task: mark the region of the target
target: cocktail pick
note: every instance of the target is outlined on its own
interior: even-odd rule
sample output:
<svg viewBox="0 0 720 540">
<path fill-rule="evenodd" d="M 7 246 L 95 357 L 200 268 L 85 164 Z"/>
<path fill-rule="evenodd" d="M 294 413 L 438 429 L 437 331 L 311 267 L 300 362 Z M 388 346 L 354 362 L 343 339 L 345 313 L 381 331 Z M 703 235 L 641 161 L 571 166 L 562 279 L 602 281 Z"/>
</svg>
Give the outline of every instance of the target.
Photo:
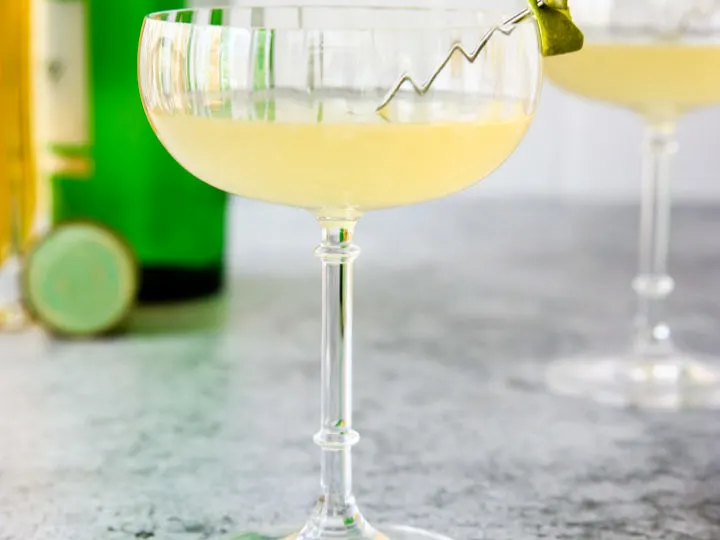
<svg viewBox="0 0 720 540">
<path fill-rule="evenodd" d="M 529 0 L 530 7 L 492 27 L 486 32 L 475 49 L 469 52 L 460 43 L 453 45 L 443 60 L 423 84 L 417 83 L 409 73 L 402 74 L 377 108 L 378 114 L 383 115 L 383 111 L 406 83 L 410 84 L 418 96 L 422 96 L 428 92 L 432 85 L 456 52 L 460 54 L 470 63 L 474 63 L 487 44 L 498 31 L 509 36 L 519 24 L 533 15 L 536 19 L 539 27 L 541 40 L 541 48 L 543 56 L 551 56 L 573 52 L 582 48 L 584 41 L 583 33 L 574 25 L 571 19 L 567 0 Z"/>
</svg>

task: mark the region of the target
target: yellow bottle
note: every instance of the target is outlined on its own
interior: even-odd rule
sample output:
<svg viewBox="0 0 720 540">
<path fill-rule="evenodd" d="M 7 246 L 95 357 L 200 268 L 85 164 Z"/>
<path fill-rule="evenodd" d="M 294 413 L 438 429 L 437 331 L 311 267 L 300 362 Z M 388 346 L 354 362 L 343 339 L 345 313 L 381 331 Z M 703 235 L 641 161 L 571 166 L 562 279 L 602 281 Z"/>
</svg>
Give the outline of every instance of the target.
<svg viewBox="0 0 720 540">
<path fill-rule="evenodd" d="M 37 191 L 35 158 L 32 123 L 31 52 L 31 17 L 33 0 L 0 1 L 0 266 L 9 255 L 19 253 L 26 244 L 30 236 L 36 210 Z"/>
</svg>

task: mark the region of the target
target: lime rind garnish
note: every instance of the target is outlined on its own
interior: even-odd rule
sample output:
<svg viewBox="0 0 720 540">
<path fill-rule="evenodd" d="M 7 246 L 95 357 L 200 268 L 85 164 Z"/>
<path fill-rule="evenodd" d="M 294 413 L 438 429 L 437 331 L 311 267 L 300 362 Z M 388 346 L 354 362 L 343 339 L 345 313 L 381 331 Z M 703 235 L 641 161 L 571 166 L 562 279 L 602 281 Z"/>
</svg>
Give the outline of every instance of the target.
<svg viewBox="0 0 720 540">
<path fill-rule="evenodd" d="M 530 7 L 534 14 L 540 31 L 541 49 L 543 56 L 555 56 L 575 52 L 581 49 L 584 43 L 584 36 L 581 30 L 573 23 L 567 1 L 563 0 L 545 0 L 542 5 L 538 5 L 537 0 L 528 0 Z"/>
</svg>

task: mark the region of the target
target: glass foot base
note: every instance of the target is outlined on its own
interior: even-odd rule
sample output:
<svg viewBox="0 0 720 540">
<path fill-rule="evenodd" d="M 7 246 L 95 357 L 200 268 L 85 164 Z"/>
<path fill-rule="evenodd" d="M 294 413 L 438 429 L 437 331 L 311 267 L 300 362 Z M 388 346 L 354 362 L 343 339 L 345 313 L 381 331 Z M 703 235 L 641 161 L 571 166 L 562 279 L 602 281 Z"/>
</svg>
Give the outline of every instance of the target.
<svg viewBox="0 0 720 540">
<path fill-rule="evenodd" d="M 550 365 L 546 373 L 546 383 L 550 390 L 558 394 L 584 397 L 613 406 L 663 409 L 720 408 L 720 359 L 698 358 L 677 353 L 658 357 L 629 356 L 621 357 L 580 357 L 556 361 Z"/>
<path fill-rule="evenodd" d="M 31 319 L 25 308 L 18 302 L 16 302 L 0 306 L 0 332 L 18 332 L 23 330 L 29 326 L 31 322 Z"/>
<path fill-rule="evenodd" d="M 247 532 L 232 536 L 227 540 L 356 540 L 452 540 L 445 536 L 409 526 L 395 525 L 384 526 L 379 529 L 366 525 L 360 529 L 348 530 L 347 529 L 331 530 L 325 529 L 321 532 L 304 530 L 291 532 L 293 529 L 274 529 L 258 532 Z"/>
</svg>

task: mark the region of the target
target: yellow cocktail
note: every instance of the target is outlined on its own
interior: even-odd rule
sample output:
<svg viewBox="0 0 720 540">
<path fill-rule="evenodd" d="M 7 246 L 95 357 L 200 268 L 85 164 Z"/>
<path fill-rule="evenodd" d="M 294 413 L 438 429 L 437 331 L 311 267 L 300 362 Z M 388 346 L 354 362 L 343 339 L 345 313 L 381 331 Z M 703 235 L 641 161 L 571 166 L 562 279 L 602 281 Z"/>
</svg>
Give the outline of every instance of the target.
<svg viewBox="0 0 720 540">
<path fill-rule="evenodd" d="M 720 44 L 668 43 L 617 43 L 601 41 L 587 44 L 576 54 L 546 58 L 546 73 L 555 84 L 571 92 L 590 98 L 626 107 L 651 118 L 660 119 L 676 118 L 690 109 L 720 103 Z"/>
<path fill-rule="evenodd" d="M 351 218 L 371 210 L 422 202 L 456 192 L 487 176 L 509 156 L 522 139 L 531 121 L 531 115 L 520 112 L 498 120 L 484 117 L 479 110 L 475 121 L 388 123 L 374 113 L 361 118 L 340 114 L 329 122 L 317 123 L 311 110 L 305 110 L 285 100 L 275 104 L 277 118 L 292 116 L 295 120 L 274 122 L 234 120 L 221 116 L 195 116 L 181 113 L 169 114 L 150 110 L 149 114 L 156 132 L 170 153 L 191 173 L 220 189 L 249 198 L 308 209 L 318 215 Z"/>
</svg>

